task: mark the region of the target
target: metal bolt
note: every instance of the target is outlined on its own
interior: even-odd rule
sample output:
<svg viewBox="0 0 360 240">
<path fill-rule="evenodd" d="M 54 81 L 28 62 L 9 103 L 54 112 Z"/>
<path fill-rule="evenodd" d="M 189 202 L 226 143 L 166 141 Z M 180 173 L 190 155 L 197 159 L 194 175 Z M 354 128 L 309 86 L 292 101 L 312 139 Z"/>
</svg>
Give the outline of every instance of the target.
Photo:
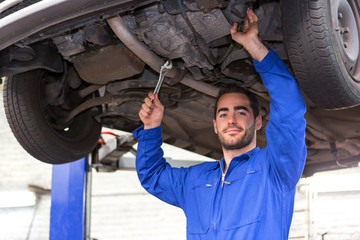
<svg viewBox="0 0 360 240">
<path fill-rule="evenodd" d="M 338 13 L 338 19 L 342 19 L 343 17 L 342 13 Z"/>
<path fill-rule="evenodd" d="M 342 34 L 349 33 L 350 30 L 349 27 L 345 27 L 340 29 L 341 30 L 340 33 Z"/>
<path fill-rule="evenodd" d="M 345 49 L 346 48 L 348 47 L 348 43 L 346 42 L 343 43 Z"/>
</svg>

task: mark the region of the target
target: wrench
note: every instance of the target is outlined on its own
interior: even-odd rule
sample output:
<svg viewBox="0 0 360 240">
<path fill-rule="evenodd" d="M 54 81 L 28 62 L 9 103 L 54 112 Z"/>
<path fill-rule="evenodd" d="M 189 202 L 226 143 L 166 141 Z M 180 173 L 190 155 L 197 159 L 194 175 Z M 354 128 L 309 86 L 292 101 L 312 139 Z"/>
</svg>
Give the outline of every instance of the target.
<svg viewBox="0 0 360 240">
<path fill-rule="evenodd" d="M 153 92 L 153 94 L 154 94 L 158 93 L 161 87 L 163 80 L 167 73 L 172 67 L 172 63 L 171 60 L 167 60 L 163 66 L 161 66 L 159 78 L 156 86 Z"/>
</svg>

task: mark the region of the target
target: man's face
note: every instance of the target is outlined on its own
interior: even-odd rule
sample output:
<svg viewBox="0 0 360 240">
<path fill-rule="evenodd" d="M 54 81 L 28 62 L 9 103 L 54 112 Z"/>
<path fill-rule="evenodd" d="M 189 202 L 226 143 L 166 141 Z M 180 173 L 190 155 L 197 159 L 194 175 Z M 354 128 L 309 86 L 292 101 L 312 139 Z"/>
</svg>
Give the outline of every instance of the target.
<svg viewBox="0 0 360 240">
<path fill-rule="evenodd" d="M 236 93 L 224 94 L 219 100 L 216 114 L 216 118 L 213 122 L 214 124 L 214 131 L 218 136 L 221 143 L 224 149 L 240 149 L 252 143 L 256 144 L 256 138 L 254 138 L 256 130 L 260 129 L 261 125 L 261 118 L 259 115 L 255 120 L 254 118 L 252 109 L 251 109 L 249 100 L 247 96 L 243 94 Z"/>
</svg>

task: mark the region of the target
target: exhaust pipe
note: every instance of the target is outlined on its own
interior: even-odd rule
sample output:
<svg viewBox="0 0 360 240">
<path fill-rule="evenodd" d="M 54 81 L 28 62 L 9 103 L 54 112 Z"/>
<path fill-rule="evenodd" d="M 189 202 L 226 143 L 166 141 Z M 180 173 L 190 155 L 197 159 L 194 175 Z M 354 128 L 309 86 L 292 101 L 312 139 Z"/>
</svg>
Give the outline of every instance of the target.
<svg viewBox="0 0 360 240">
<path fill-rule="evenodd" d="M 143 61 L 153 69 L 154 71 L 159 72 L 161 67 L 165 62 L 147 46 L 138 39 L 129 29 L 123 20 L 120 16 L 110 18 L 106 20 L 116 35 L 127 48 L 128 48 Z M 205 94 L 213 97 L 217 97 L 219 90 L 218 88 L 200 81 L 196 81 L 190 74 L 187 74 L 179 81 L 183 84 L 187 86 Z M 177 76 L 181 76 L 183 70 L 178 68 L 174 68 L 166 74 L 171 78 Z"/>
</svg>

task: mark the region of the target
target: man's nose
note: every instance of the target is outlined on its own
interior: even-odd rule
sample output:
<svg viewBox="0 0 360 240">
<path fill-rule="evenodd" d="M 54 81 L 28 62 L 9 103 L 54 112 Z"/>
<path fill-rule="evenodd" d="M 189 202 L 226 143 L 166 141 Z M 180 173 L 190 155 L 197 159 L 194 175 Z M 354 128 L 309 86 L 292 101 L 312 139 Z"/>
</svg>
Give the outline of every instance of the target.
<svg viewBox="0 0 360 240">
<path fill-rule="evenodd" d="M 229 115 L 228 119 L 228 123 L 231 124 L 235 124 L 236 123 L 236 119 L 235 114 L 229 114 L 228 117 Z"/>
</svg>

